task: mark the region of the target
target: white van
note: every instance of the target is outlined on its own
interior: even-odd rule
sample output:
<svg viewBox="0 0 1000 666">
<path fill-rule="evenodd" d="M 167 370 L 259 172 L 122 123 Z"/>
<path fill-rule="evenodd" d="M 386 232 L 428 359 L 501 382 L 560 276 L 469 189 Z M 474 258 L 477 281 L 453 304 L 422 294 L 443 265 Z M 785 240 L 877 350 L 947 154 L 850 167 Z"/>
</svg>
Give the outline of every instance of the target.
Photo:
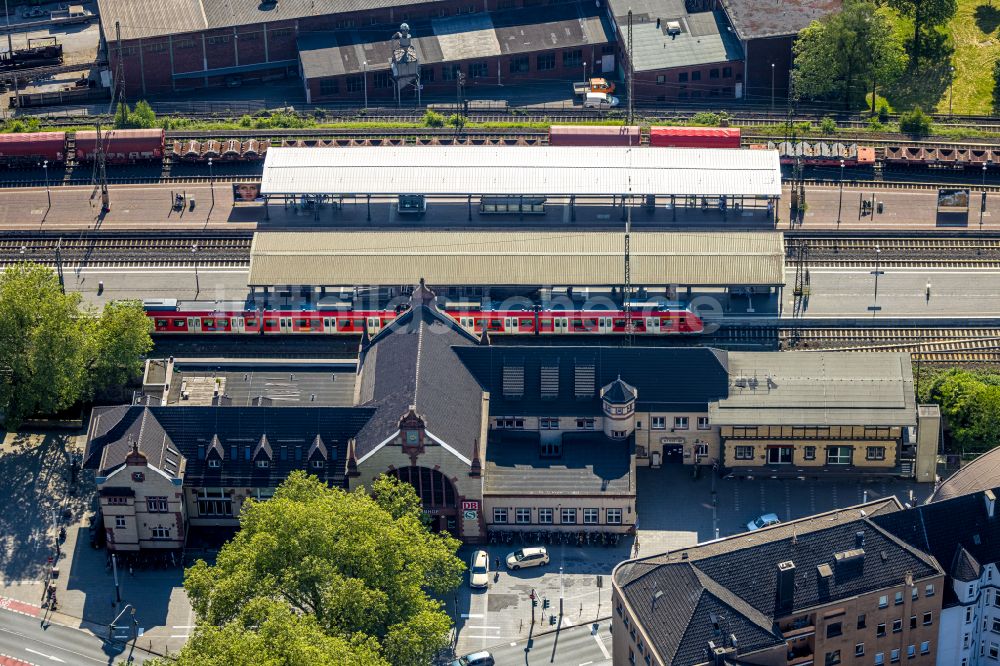
<svg viewBox="0 0 1000 666">
<path fill-rule="evenodd" d="M 608 109 L 613 108 L 619 105 L 619 98 L 609 95 L 605 93 L 595 92 L 588 92 L 583 103 L 584 108 L 601 109 Z"/>
</svg>

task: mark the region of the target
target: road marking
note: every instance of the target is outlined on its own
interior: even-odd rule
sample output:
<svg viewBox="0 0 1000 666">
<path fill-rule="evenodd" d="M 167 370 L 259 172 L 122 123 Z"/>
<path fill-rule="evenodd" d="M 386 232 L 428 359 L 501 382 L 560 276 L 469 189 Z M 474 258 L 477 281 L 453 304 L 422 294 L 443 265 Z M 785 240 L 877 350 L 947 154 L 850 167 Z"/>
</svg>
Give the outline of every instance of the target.
<svg viewBox="0 0 1000 666">
<path fill-rule="evenodd" d="M 594 663 L 593 661 L 586 661 L 588 662 L 584 662 L 578 666 L 588 666 Z"/>
<path fill-rule="evenodd" d="M 489 630 L 493 629 L 498 630 L 502 628 L 498 626 L 486 625 L 466 625 L 466 629 L 482 629 Z"/>
<path fill-rule="evenodd" d="M 592 637 L 595 641 L 599 647 L 602 654 L 605 659 L 611 659 L 610 655 L 603 641 L 600 637 L 598 633 L 591 633 Z"/>
<path fill-rule="evenodd" d="M 57 657 L 50 655 L 48 655 L 30 648 L 25 648 L 26 652 L 29 652 L 46 658 L 58 662 L 65 663 L 65 661 Z"/>
<path fill-rule="evenodd" d="M 190 629 L 195 628 L 195 625 L 173 625 L 172 628 L 177 629 Z"/>
<path fill-rule="evenodd" d="M 0 609 L 9 611 L 32 617 L 38 617 L 41 611 L 40 607 L 13 599 L 5 597 L 0 597 Z"/>
<path fill-rule="evenodd" d="M 1 653 L 0 654 L 0 663 L 4 666 L 36 666 L 36 665 L 13 656 Z"/>
<path fill-rule="evenodd" d="M 462 638 L 477 639 L 490 639 L 494 640 L 499 637 L 496 635 L 463 635 Z"/>
<path fill-rule="evenodd" d="M 187 633 L 182 635 L 170 635 L 169 638 L 184 638 L 186 639 L 190 637 Z"/>
<path fill-rule="evenodd" d="M 511 647 L 516 647 L 517 643 L 516 642 L 512 642 L 508 645 Z"/>
<path fill-rule="evenodd" d="M 482 614 L 476 614 L 464 613 L 460 615 L 463 619 L 482 618 L 485 616 Z"/>
<path fill-rule="evenodd" d="M 75 655 L 100 664 L 105 664 L 107 660 L 96 659 L 88 655 L 60 646 L 46 642 L 32 636 L 0 627 L 0 632 L 6 633 L 15 636 L 35 642 L 50 647 L 54 648 L 63 652 Z M 86 636 L 92 636 L 89 633 L 66 625 L 59 625 L 71 630 L 79 631 Z"/>
</svg>

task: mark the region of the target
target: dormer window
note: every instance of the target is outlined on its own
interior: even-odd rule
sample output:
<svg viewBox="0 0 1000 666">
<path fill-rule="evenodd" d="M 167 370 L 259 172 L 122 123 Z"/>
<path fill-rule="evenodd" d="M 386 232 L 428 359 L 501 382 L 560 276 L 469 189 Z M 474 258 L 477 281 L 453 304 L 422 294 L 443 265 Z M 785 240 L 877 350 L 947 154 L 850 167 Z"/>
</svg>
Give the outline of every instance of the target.
<svg viewBox="0 0 1000 666">
<path fill-rule="evenodd" d="M 259 468 L 269 468 L 270 464 L 270 460 L 266 459 L 261 459 L 256 461 L 256 466 Z"/>
<path fill-rule="evenodd" d="M 325 465 L 325 461 L 321 459 L 315 459 L 310 462 L 313 469 L 322 469 Z"/>
<path fill-rule="evenodd" d="M 221 467 L 221 461 L 217 458 L 213 457 L 208 459 L 208 468 L 217 468 Z"/>
</svg>

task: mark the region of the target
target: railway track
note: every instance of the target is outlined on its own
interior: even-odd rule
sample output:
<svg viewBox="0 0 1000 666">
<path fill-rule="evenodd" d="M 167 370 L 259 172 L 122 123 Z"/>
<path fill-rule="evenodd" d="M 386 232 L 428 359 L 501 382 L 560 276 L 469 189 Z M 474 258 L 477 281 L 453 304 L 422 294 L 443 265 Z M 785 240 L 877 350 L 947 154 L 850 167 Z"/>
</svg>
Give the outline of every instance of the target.
<svg viewBox="0 0 1000 666">
<path fill-rule="evenodd" d="M 813 236 L 797 234 L 785 237 L 786 259 L 791 266 L 801 260 L 806 267 L 873 268 L 877 259 L 880 268 L 911 268 L 915 267 L 989 269 L 1000 268 L 1000 238 L 975 236 L 913 237 L 898 236 L 876 237 L 839 236 L 833 235 Z"/>
<path fill-rule="evenodd" d="M 910 353 L 914 361 L 929 363 L 968 364 L 1000 362 L 1000 329 L 990 328 L 924 328 L 900 329 L 896 328 L 872 329 L 806 329 L 784 328 L 778 331 L 782 349 L 801 350 L 859 352 L 880 352 L 889 351 Z"/>
<path fill-rule="evenodd" d="M 4 237 L 0 239 L 0 267 L 26 262 L 54 266 L 60 263 L 65 267 L 86 266 L 96 268 L 125 267 L 166 267 L 195 265 L 209 267 L 248 267 L 251 237 L 247 235 L 225 235 L 168 234 L 164 236 L 145 235 L 91 234 L 84 235 Z"/>
</svg>

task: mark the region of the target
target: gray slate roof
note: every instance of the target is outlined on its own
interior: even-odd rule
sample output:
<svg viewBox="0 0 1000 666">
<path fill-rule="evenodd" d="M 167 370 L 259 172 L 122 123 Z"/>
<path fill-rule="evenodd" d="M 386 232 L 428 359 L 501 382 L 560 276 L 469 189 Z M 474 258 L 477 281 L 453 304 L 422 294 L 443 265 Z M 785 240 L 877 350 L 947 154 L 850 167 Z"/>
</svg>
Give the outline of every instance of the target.
<svg viewBox="0 0 1000 666">
<path fill-rule="evenodd" d="M 1000 448 L 995 448 L 980 455 L 944 481 L 934 492 L 931 499 L 935 501 L 949 499 L 994 488 L 1000 478 Z"/>
<path fill-rule="evenodd" d="M 305 469 L 331 483 L 342 483 L 345 466 L 347 443 L 371 417 L 374 410 L 365 408 L 320 407 L 304 408 L 175 406 L 161 407 L 126 406 L 93 409 L 85 462 L 101 476 L 108 475 L 123 465 L 134 441 L 150 465 L 171 476 L 184 479 L 185 485 L 204 486 L 233 485 L 251 487 L 275 487 L 294 469 Z M 328 453 L 326 466 L 321 470 L 309 468 L 307 452 L 317 436 L 322 438 Z M 268 453 L 270 448 L 271 465 L 267 468 L 258 468 L 252 458 Z M 219 468 L 209 468 L 206 461 L 209 455 L 217 455 L 221 447 L 222 463 Z M 302 459 L 296 459 L 296 449 L 302 452 Z M 287 459 L 282 459 L 282 448 L 287 452 Z M 200 447 L 204 447 L 205 458 L 201 458 Z"/>
<path fill-rule="evenodd" d="M 875 517 L 874 521 L 880 526 L 913 546 L 931 554 L 944 566 L 955 565 L 956 552 L 962 547 L 977 564 L 1000 563 L 1000 507 L 996 507 L 993 519 L 988 517 L 984 490 L 918 506 L 904 512 Z M 947 585 L 945 604 L 955 601 L 954 591 Z M 965 576 L 973 572 L 964 570 L 964 564 L 958 568 Z M 1000 487 L 993 489 L 994 496 L 1000 494 Z"/>
<path fill-rule="evenodd" d="M 739 655 L 783 643 L 772 624 L 782 616 L 856 595 L 903 584 L 908 571 L 917 581 L 943 573 L 936 560 L 881 528 L 875 520 L 901 516 L 898 502 L 891 498 L 848 509 L 838 510 L 754 532 L 642 559 L 623 562 L 612 574 L 636 618 L 643 624 L 666 664 L 691 664 L 704 662 L 707 642 L 736 634 Z M 776 611 L 777 589 L 777 564 L 788 561 L 795 562 L 793 611 L 787 614 Z M 863 557 L 847 566 L 836 566 L 833 554 L 856 548 L 858 531 L 864 535 Z M 822 563 L 832 567 L 833 576 L 823 578 L 817 569 Z M 654 607 L 652 602 L 657 590 L 664 592 Z"/>
<path fill-rule="evenodd" d="M 602 409 L 598 390 L 620 377 L 638 391 L 637 410 L 704 411 L 710 401 L 725 397 L 728 377 L 726 373 L 727 352 L 703 347 L 672 348 L 666 347 L 634 348 L 594 346 L 476 346 L 456 349 L 456 354 L 490 395 L 490 412 L 496 416 L 537 415 L 599 415 Z M 523 368 L 523 394 L 519 397 L 504 392 L 504 367 Z M 543 367 L 558 376 L 558 394 L 543 393 L 542 379 Z M 593 369 L 594 381 L 583 384 L 577 383 L 577 375 L 587 372 L 588 367 Z"/>
<path fill-rule="evenodd" d="M 356 437 L 356 453 L 360 459 L 398 430 L 398 421 L 412 404 L 425 420 L 428 431 L 471 460 L 475 442 L 482 437 L 482 393 L 478 384 L 453 351 L 477 343 L 477 339 L 462 329 L 449 317 L 426 305 L 416 305 L 372 338 L 369 348 L 363 351 L 359 364 L 359 405 L 375 408 L 376 412 Z"/>
<path fill-rule="evenodd" d="M 484 492 L 488 494 L 545 495 L 587 495 L 598 496 L 635 495 L 634 440 L 612 441 L 599 432 L 581 433 L 569 432 L 562 435 L 562 454 L 556 458 L 540 457 L 540 437 L 538 432 L 500 430 L 491 432 L 486 453 Z"/>
</svg>

